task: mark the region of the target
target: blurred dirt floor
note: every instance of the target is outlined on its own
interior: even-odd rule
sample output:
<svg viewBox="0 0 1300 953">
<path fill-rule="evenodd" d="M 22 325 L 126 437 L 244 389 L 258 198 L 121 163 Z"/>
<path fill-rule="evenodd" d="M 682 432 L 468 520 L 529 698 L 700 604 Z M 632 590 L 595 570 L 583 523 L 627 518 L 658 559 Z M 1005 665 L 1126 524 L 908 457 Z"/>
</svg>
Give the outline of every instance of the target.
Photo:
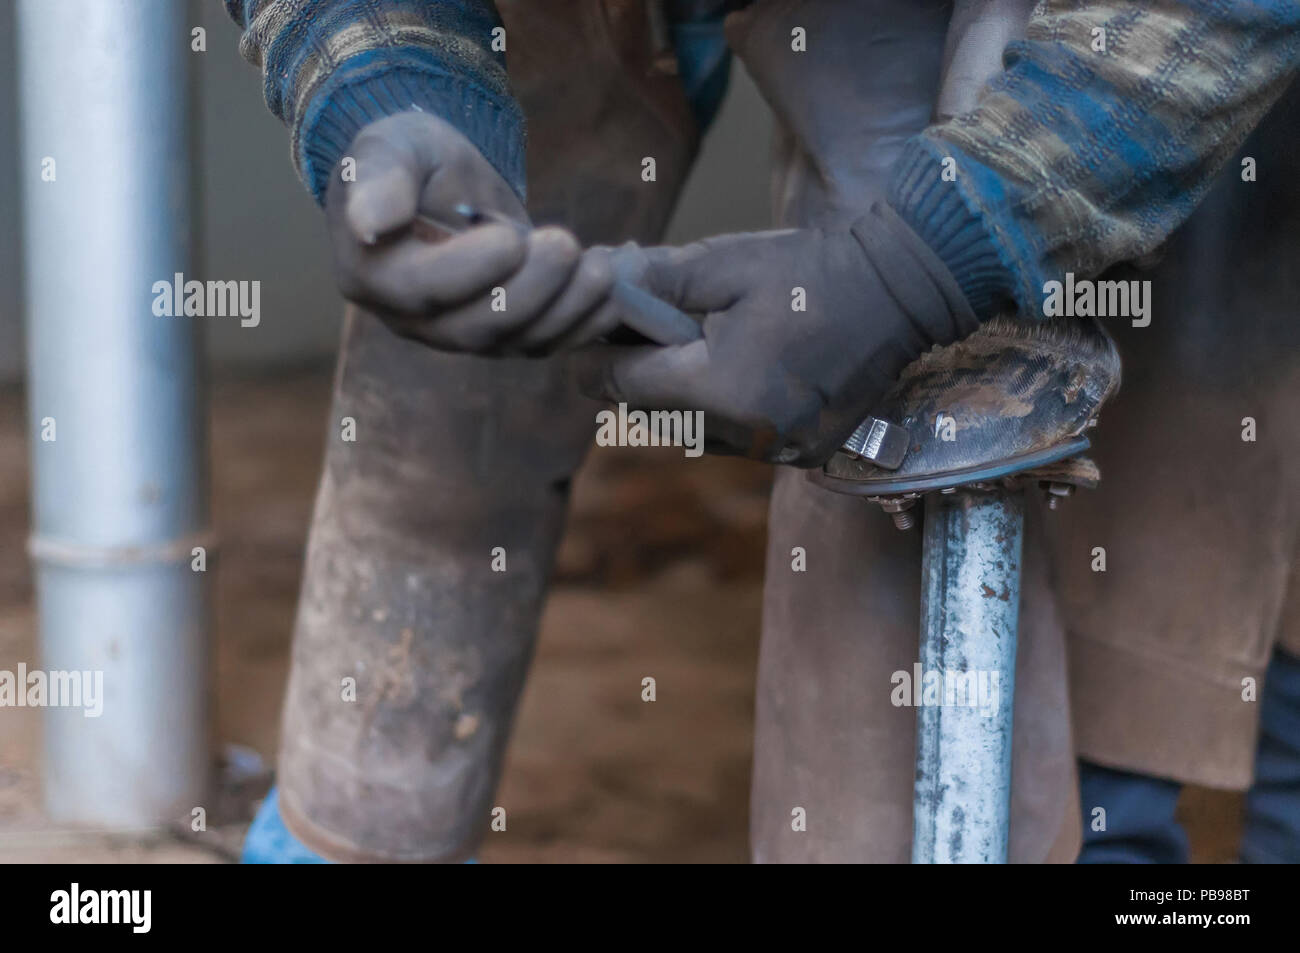
<svg viewBox="0 0 1300 953">
<path fill-rule="evenodd" d="M 570 523 L 497 803 L 507 807 L 508 830 L 490 835 L 479 857 L 486 862 L 745 862 L 752 717 L 769 472 L 757 464 L 715 457 L 684 461 L 681 451 L 596 449 L 577 481 Z M 303 549 L 325 434 L 329 374 L 311 370 L 264 379 L 222 380 L 212 386 L 213 521 L 222 546 L 215 574 L 215 663 L 217 732 L 223 762 L 206 832 L 116 834 L 55 828 L 40 811 L 39 714 L 31 709 L 0 708 L 0 862 L 224 862 L 234 859 L 251 811 L 269 782 Z M 0 390 L 0 670 L 38 664 L 30 571 L 24 547 L 27 530 L 27 450 L 20 390 Z M 1198 862 L 1230 862 L 1235 854 L 1240 798 L 1190 789 L 1181 804 Z M 658 701 L 641 702 L 641 679 L 656 677 Z"/>
</svg>

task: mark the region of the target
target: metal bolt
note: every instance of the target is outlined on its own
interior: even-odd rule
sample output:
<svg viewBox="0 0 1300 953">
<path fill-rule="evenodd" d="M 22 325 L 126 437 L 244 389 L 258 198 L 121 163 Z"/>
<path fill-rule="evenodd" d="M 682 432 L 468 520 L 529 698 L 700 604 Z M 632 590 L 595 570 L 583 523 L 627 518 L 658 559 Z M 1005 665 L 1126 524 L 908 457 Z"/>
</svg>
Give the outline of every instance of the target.
<svg viewBox="0 0 1300 953">
<path fill-rule="evenodd" d="M 883 512 L 889 513 L 894 524 L 898 529 L 904 531 L 912 529 L 916 524 L 915 514 L 911 512 L 916 502 L 910 499 L 885 500 L 881 504 Z"/>
<path fill-rule="evenodd" d="M 1061 499 L 1069 497 L 1074 491 L 1074 485 L 1055 482 L 1042 483 L 1049 510 L 1056 510 Z"/>
</svg>

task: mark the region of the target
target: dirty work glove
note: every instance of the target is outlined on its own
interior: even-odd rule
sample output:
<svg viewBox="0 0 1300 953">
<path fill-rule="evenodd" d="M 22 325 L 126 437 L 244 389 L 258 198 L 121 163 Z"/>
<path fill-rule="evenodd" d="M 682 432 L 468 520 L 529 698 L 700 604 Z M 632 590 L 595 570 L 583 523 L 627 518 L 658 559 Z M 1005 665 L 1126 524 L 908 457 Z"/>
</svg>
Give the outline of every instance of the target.
<svg viewBox="0 0 1300 953">
<path fill-rule="evenodd" d="M 639 255 L 636 267 L 620 262 L 650 292 L 683 310 L 706 313 L 702 340 L 673 347 L 590 347 L 574 355 L 575 366 L 589 394 L 638 409 L 703 411 L 706 449 L 808 467 L 826 461 L 883 396 L 905 366 L 934 344 L 949 343 L 972 332 L 978 322 L 953 278 L 926 244 L 884 203 L 877 203 L 847 231 L 795 230 L 723 236 L 680 248 L 621 249 L 619 255 Z M 801 289 L 806 310 L 797 310 Z"/>
<path fill-rule="evenodd" d="M 396 333 L 444 350 L 489 353 L 511 349 L 511 340 L 524 336 L 519 351 L 561 339 L 605 303 L 613 279 L 607 252 L 583 256 L 574 235 L 561 228 L 531 229 L 526 210 L 512 189 L 467 138 L 445 121 L 426 113 L 411 110 L 373 122 L 360 131 L 332 177 L 327 194 L 326 209 L 338 281 L 345 297 L 382 317 Z M 345 181 L 343 162 L 355 159 L 355 181 Z M 452 226 L 452 230 L 431 229 L 419 216 Z M 480 214 L 476 221 L 464 217 L 465 206 Z"/>
</svg>

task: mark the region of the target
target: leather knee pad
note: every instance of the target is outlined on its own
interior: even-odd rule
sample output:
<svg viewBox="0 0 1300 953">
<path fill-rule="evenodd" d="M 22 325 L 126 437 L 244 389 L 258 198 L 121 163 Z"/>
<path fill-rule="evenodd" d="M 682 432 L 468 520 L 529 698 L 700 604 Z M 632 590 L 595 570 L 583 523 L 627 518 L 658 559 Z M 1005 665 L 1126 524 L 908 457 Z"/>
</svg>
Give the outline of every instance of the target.
<svg viewBox="0 0 1300 953">
<path fill-rule="evenodd" d="M 486 825 L 508 732 L 534 642 L 544 591 L 563 523 L 570 477 L 586 452 L 597 406 L 573 392 L 555 362 L 493 360 L 436 353 L 399 339 L 369 314 L 348 315 L 328 431 L 326 465 L 316 504 L 295 631 L 280 754 L 281 811 L 292 833 L 329 859 L 352 861 L 456 861 L 470 853 Z"/>
</svg>

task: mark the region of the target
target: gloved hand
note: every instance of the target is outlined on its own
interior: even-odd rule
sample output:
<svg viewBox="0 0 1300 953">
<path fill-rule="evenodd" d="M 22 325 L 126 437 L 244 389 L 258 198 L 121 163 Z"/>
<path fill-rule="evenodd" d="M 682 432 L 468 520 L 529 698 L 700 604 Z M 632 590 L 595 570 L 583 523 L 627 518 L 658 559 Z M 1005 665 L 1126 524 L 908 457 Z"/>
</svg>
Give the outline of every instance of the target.
<svg viewBox="0 0 1300 953">
<path fill-rule="evenodd" d="M 589 394 L 640 409 L 703 410 L 706 449 L 808 467 L 826 461 L 887 391 L 905 366 L 934 344 L 945 344 L 971 333 L 978 323 L 958 286 L 941 261 L 890 208 L 881 201 L 846 231 L 794 230 L 723 236 L 681 248 L 620 249 L 619 254 L 640 256 L 635 266 L 620 262 L 650 292 L 685 311 L 706 312 L 703 340 L 675 347 L 591 347 L 575 354 L 576 368 Z M 806 310 L 794 310 L 800 288 L 806 299 Z"/>
<path fill-rule="evenodd" d="M 581 328 L 606 301 L 614 278 L 607 249 L 584 256 L 573 234 L 556 227 L 531 229 L 527 213 L 512 189 L 467 138 L 445 121 L 426 113 L 411 111 L 387 117 L 362 128 L 346 155 L 355 160 L 355 181 L 345 181 L 337 168 L 327 191 L 326 209 L 339 284 L 344 296 L 382 317 L 396 333 L 444 350 L 491 353 L 550 348 Z M 418 214 L 465 230 L 435 243 L 413 230 Z M 466 204 L 487 217 L 484 224 L 467 224 L 456 208 Z M 504 289 L 504 310 L 493 309 L 495 287 Z"/>
</svg>

